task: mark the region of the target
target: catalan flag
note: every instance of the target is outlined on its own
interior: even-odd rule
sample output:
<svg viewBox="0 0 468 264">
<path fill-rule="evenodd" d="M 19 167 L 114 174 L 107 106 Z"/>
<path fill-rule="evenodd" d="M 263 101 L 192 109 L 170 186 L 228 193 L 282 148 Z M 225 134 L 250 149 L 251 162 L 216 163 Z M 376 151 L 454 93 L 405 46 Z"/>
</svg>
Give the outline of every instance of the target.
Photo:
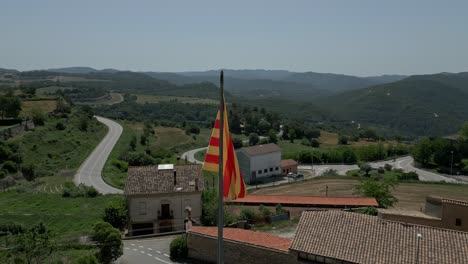
<svg viewBox="0 0 468 264">
<path fill-rule="evenodd" d="M 207 171 L 215 172 L 217 173 L 219 169 L 220 139 L 220 114 L 222 111 L 224 116 L 223 123 L 223 160 L 223 196 L 232 199 L 241 198 L 245 196 L 245 184 L 239 168 L 238 162 L 229 130 L 225 100 L 223 97 L 223 102 L 220 106 L 217 115 L 204 162 L 203 169 Z"/>
</svg>

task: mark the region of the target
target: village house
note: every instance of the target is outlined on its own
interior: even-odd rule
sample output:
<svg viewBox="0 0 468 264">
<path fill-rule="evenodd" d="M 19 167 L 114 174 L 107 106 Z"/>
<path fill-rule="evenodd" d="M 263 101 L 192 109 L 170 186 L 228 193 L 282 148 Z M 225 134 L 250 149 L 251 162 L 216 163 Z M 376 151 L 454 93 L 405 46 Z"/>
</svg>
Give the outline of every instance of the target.
<svg viewBox="0 0 468 264">
<path fill-rule="evenodd" d="M 292 159 L 284 159 L 286 160 L 281 160 L 280 166 L 283 175 L 287 175 L 289 173 L 298 173 L 298 162 Z"/>
<path fill-rule="evenodd" d="M 202 173 L 201 165 L 182 165 L 162 164 L 164 165 L 151 166 L 129 167 L 127 179 L 124 192 L 127 200 L 130 221 L 129 226 L 129 234 L 134 235 L 138 235 L 169 232 L 184 230 L 186 221 L 190 221 L 199 222 L 201 215 L 201 194 L 204 189 L 204 183 Z"/>
<path fill-rule="evenodd" d="M 468 263 L 468 233 L 463 232 L 385 220 L 368 215 L 334 210 L 329 211 L 307 211 L 303 212 L 290 248 L 290 252 L 301 263 L 330 263 L 349 264 L 354 263 L 369 264 L 419 263 L 432 264 L 463 264 Z"/>
<path fill-rule="evenodd" d="M 450 229 L 468 232 L 468 202 L 459 200 L 444 198 L 436 196 L 427 196 L 425 204 L 421 211 L 415 211 L 391 209 L 379 209 L 379 216 L 383 219 L 430 226 Z"/>
<path fill-rule="evenodd" d="M 240 169 L 244 178 L 245 183 L 250 184 L 255 182 L 258 180 L 272 176 L 281 174 L 280 168 L 281 156 L 281 149 L 275 144 L 271 143 L 269 144 L 252 146 L 248 147 L 243 147 L 237 151 L 237 156 L 239 164 Z"/>
</svg>

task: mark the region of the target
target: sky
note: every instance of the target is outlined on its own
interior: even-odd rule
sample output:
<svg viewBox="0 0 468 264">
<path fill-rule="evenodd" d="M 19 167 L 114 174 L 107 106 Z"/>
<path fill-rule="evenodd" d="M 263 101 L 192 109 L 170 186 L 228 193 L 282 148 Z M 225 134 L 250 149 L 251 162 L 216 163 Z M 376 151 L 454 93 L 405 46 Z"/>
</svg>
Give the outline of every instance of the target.
<svg viewBox="0 0 468 264">
<path fill-rule="evenodd" d="M 31 70 L 75 66 L 87 66 L 99 69 L 110 68 L 139 71 L 166 71 L 173 72 L 218 69 L 279 69 L 302 72 L 308 71 L 337 73 L 364 76 L 387 74 L 417 74 L 468 71 L 468 1 L 397 0 L 385 1 L 283 0 L 190 1 L 167 0 L 129 1 L 111 0 L 88 1 L 44 0 L 40 1 L 2 0 L 0 8 L 0 67 L 22 70 Z"/>
</svg>

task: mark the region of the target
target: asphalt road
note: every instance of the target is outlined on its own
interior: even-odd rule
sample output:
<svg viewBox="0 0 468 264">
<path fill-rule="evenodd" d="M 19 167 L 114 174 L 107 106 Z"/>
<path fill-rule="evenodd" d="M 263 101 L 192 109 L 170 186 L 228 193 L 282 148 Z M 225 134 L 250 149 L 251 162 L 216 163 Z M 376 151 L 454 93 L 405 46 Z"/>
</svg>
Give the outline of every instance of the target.
<svg viewBox="0 0 468 264">
<path fill-rule="evenodd" d="M 123 256 L 116 261 L 117 264 L 147 264 L 162 263 L 166 264 L 173 263 L 178 263 L 170 260 L 169 253 L 169 248 L 170 242 L 176 237 L 172 236 L 164 237 L 152 238 L 137 240 L 139 239 L 125 240 L 123 241 L 124 245 L 124 252 Z"/>
<path fill-rule="evenodd" d="M 107 126 L 109 130 L 105 137 L 82 164 L 74 176 L 74 180 L 75 184 L 83 184 L 89 186 L 93 186 L 99 193 L 106 194 L 123 194 L 122 190 L 112 187 L 104 182 L 101 175 L 102 170 L 113 148 L 117 142 L 123 130 L 119 124 L 109 119 L 96 116 L 97 120 Z"/>
</svg>

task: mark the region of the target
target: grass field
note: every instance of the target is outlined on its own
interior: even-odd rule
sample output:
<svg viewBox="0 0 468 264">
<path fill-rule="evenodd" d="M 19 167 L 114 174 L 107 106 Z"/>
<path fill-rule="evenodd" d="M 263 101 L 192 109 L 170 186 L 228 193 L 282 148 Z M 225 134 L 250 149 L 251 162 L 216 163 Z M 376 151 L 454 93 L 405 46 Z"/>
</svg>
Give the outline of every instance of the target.
<svg viewBox="0 0 468 264">
<path fill-rule="evenodd" d="M 38 88 L 36 91 L 36 95 L 41 96 L 52 94 L 59 90 L 67 90 L 74 89 L 73 87 L 69 87 L 55 86 L 49 86 L 51 87 L 46 87 Z"/>
<path fill-rule="evenodd" d="M 22 101 L 21 109 L 22 107 L 21 115 L 30 115 L 33 110 L 38 110 L 46 113 L 51 112 L 55 110 L 57 106 L 57 101 L 55 100 L 38 100 L 36 101 Z"/>
<path fill-rule="evenodd" d="M 253 194 L 272 195 L 300 195 L 325 196 L 325 191 L 327 185 L 328 187 L 328 196 L 354 196 L 354 186 L 359 183 L 359 179 L 350 177 L 319 177 L 310 180 L 284 185 L 252 191 Z M 436 195 L 449 198 L 467 200 L 468 198 L 468 185 L 443 184 L 435 183 L 407 183 L 401 182 L 393 192 L 399 201 L 394 208 L 412 210 L 419 210 L 424 202 L 427 195 Z"/>
<path fill-rule="evenodd" d="M 86 198 L 82 197 L 74 198 L 64 198 L 59 194 L 49 194 L 33 192 L 26 192 L 9 191 L 5 192 L 0 192 L 0 224 L 12 223 L 30 226 L 43 222 L 53 233 L 57 240 L 65 242 L 77 242 L 80 236 L 91 234 L 93 224 L 100 221 L 105 207 L 115 202 L 119 202 L 122 197 L 117 195 L 112 195 L 100 196 L 93 198 Z"/>
<path fill-rule="evenodd" d="M 37 173 L 41 176 L 64 175 L 73 175 L 73 171 L 78 168 L 89 154 L 105 135 L 108 128 L 94 119 L 89 123 L 87 131 L 82 131 L 78 129 L 79 118 L 71 114 L 67 122 L 63 119 L 57 119 L 51 118 L 46 122 L 45 126 L 38 127 L 33 131 L 29 131 L 8 140 L 16 143 L 17 142 L 23 155 L 24 164 L 35 164 Z M 59 130 L 55 128 L 56 124 L 60 120 L 66 125 L 66 130 Z"/>
<path fill-rule="evenodd" d="M 137 95 L 137 103 L 142 103 L 140 104 L 149 103 L 156 103 L 163 102 L 176 101 L 181 103 L 198 104 L 218 104 L 219 102 L 215 100 L 211 99 L 200 98 L 192 97 L 184 97 L 170 96 L 148 95 L 139 95 L 141 94 Z"/>
<path fill-rule="evenodd" d="M 337 145 L 338 143 L 338 134 L 324 131 L 320 131 L 321 133 L 319 138 L 318 139 L 320 145 Z"/>
</svg>

